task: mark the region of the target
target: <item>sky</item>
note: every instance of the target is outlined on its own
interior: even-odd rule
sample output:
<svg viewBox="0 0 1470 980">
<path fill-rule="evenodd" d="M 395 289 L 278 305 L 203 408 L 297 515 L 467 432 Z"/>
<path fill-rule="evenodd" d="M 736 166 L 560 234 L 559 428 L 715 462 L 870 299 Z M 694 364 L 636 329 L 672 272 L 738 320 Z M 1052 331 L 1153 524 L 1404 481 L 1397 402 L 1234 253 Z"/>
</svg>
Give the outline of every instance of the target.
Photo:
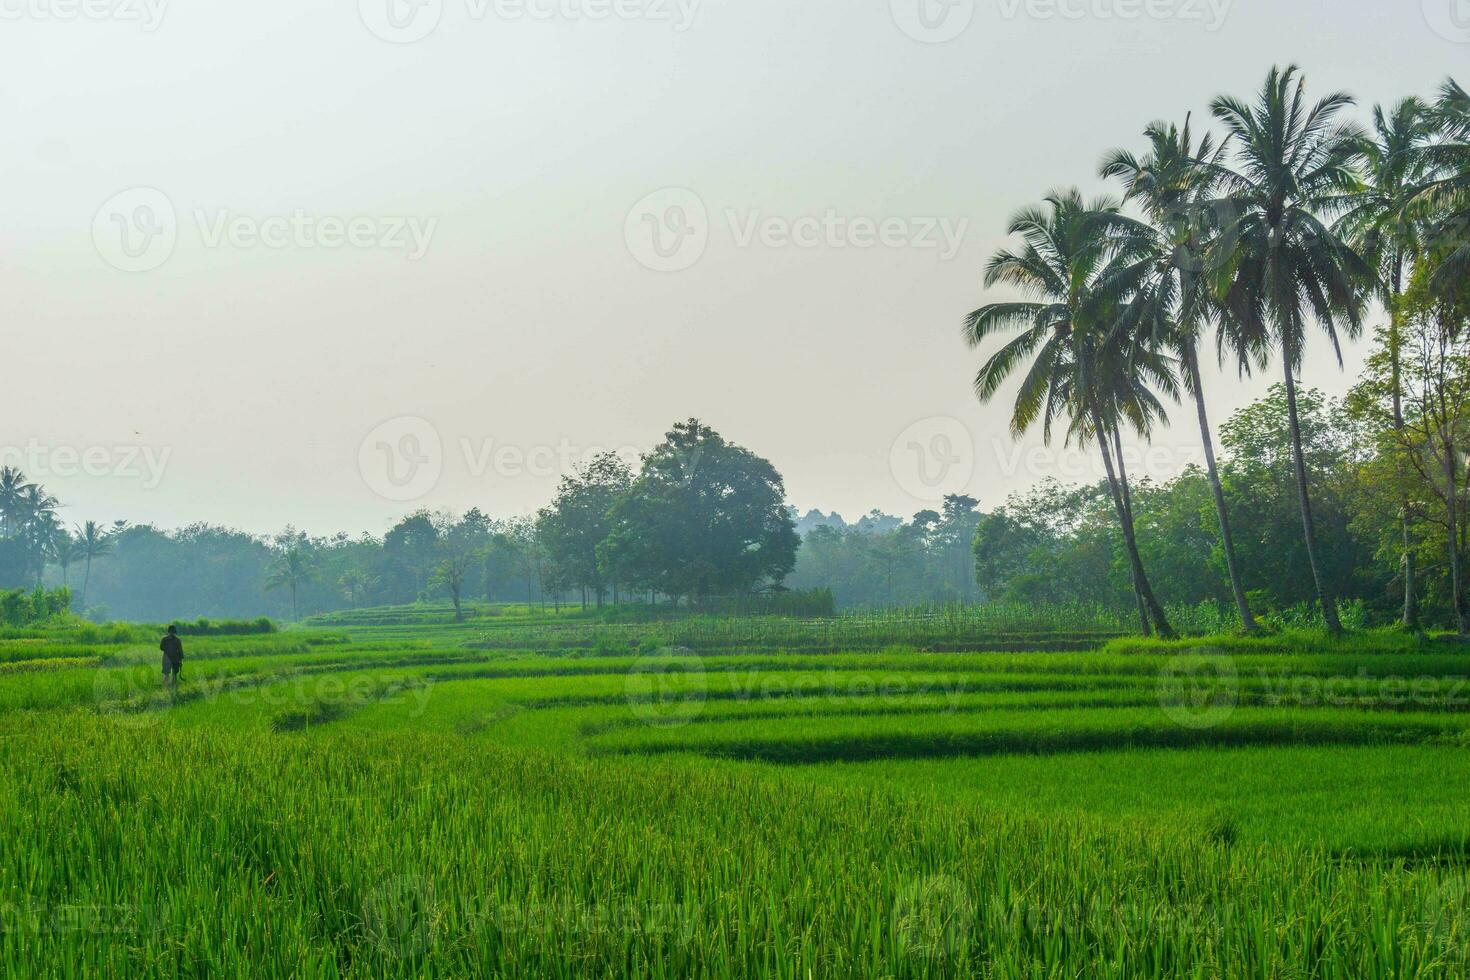
<svg viewBox="0 0 1470 980">
<path fill-rule="evenodd" d="M 1099 476 L 1090 456 L 1009 437 L 1007 393 L 981 406 L 969 387 L 981 357 L 961 340 L 963 315 L 1000 295 L 981 288 L 985 259 L 1004 243 L 1008 217 L 1059 185 L 1106 191 L 1095 170 L 1107 149 L 1138 146 L 1149 121 L 1206 117 L 1212 97 L 1256 93 L 1272 64 L 1301 63 L 1314 93 L 1348 89 L 1366 109 L 1470 74 L 1470 0 L 443 0 L 0 0 L 1 314 L 7 336 L 0 393 L 0 461 L 20 466 L 62 500 L 67 521 L 96 520 L 379 533 L 420 506 L 512 516 L 546 504 L 567 469 L 605 449 L 637 459 L 676 421 L 694 416 L 775 463 L 797 508 L 910 515 L 948 492 L 967 491 L 988 507 L 1050 475 L 1069 482 Z M 1200 457 L 1193 410 L 1183 405 L 1132 468 L 1162 478 Z M 1217 423 L 1263 392 L 1275 374 L 1242 382 L 1232 370 L 1209 377 L 1209 406 Z M 1304 380 L 1331 393 L 1345 392 L 1364 350 L 1350 346 L 1342 371 L 1324 342 L 1309 348 Z"/>
</svg>

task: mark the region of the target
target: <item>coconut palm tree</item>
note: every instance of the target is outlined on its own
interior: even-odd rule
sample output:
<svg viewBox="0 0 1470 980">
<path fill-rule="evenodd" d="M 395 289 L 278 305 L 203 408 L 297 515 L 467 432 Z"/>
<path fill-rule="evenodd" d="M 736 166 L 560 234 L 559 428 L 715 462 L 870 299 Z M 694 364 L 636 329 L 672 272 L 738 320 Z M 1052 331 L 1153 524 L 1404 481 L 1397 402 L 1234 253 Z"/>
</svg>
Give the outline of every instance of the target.
<svg viewBox="0 0 1470 980">
<path fill-rule="evenodd" d="M 79 555 L 76 539 L 64 528 L 58 528 L 51 538 L 50 547 L 50 555 L 53 562 L 60 568 L 62 575 L 62 585 L 69 588 L 69 569 Z"/>
<path fill-rule="evenodd" d="M 13 534 L 19 523 L 24 495 L 29 483 L 24 473 L 16 467 L 6 465 L 0 468 L 0 535 L 9 536 Z"/>
<path fill-rule="evenodd" d="M 1126 188 L 1126 200 L 1138 201 L 1153 228 L 1146 236 L 1157 272 L 1146 303 L 1151 335 L 1177 355 L 1185 388 L 1193 395 L 1228 575 L 1244 631 L 1259 632 L 1245 592 L 1236 557 L 1233 534 L 1219 473 L 1204 395 L 1198 348 L 1205 330 L 1218 314 L 1207 283 L 1209 247 L 1230 215 L 1220 210 L 1215 197 L 1225 145 L 1206 132 L 1196 146 L 1188 117 L 1182 128 L 1157 121 L 1144 131 L 1151 148 L 1142 159 L 1122 150 L 1112 152 L 1101 166 L 1101 176 L 1121 178 Z"/>
<path fill-rule="evenodd" d="M 272 591 L 284 587 L 289 588 L 292 605 L 292 618 L 294 622 L 299 619 L 298 602 L 298 592 L 302 585 L 315 580 L 317 574 L 314 557 L 304 545 L 299 543 L 292 543 L 278 551 L 265 585 L 266 591 Z"/>
<path fill-rule="evenodd" d="M 112 549 L 112 542 L 103 527 L 95 521 L 88 520 L 78 528 L 76 534 L 76 542 L 78 553 L 85 563 L 84 580 L 81 595 L 80 608 L 85 611 L 92 564 L 94 559 L 102 557 L 110 553 Z"/>
<path fill-rule="evenodd" d="M 1431 284 L 1440 292 L 1447 293 L 1460 286 L 1470 274 L 1470 94 L 1452 79 L 1444 85 L 1431 113 L 1439 138 L 1424 150 L 1425 158 L 1435 171 L 1435 178 L 1425 189 L 1422 196 L 1423 203 L 1434 210 L 1435 216 L 1429 236 L 1430 243 L 1436 252 L 1437 267 Z"/>
<path fill-rule="evenodd" d="M 1295 65 L 1285 69 L 1273 68 L 1255 104 L 1221 96 L 1211 105 L 1215 116 L 1227 127 L 1234 142 L 1233 166 L 1219 168 L 1222 193 L 1234 215 L 1218 241 L 1216 290 L 1230 328 L 1230 338 L 1243 365 L 1268 348 L 1280 353 L 1285 377 L 1289 424 L 1306 551 L 1328 631 L 1342 633 L 1335 596 L 1322 571 L 1298 416 L 1296 374 L 1302 363 L 1312 319 L 1326 333 L 1341 366 L 1340 333 L 1354 339 L 1361 334 L 1366 293 L 1375 279 L 1374 270 L 1331 225 L 1329 220 L 1345 208 L 1345 197 L 1362 189 L 1351 163 L 1362 136 L 1360 129 L 1337 119 L 1353 102 L 1348 95 L 1336 92 L 1309 106 L 1304 81 Z"/>
<path fill-rule="evenodd" d="M 1428 105 L 1416 98 L 1408 98 L 1388 110 L 1375 106 L 1372 130 L 1360 138 L 1354 148 L 1354 161 L 1365 181 L 1363 189 L 1347 198 L 1347 210 L 1338 222 L 1338 228 L 1377 270 L 1389 320 L 1386 342 L 1390 359 L 1392 424 L 1399 434 L 1404 428 L 1399 300 L 1404 290 L 1404 277 L 1410 263 L 1423 252 L 1428 231 L 1423 190 L 1433 174 L 1433 165 L 1425 150 L 1437 130 Z M 1401 504 L 1402 564 L 1404 583 L 1402 626 L 1413 631 L 1420 628 L 1412 531 L 1413 519 L 1408 499 Z"/>
<path fill-rule="evenodd" d="M 61 527 L 56 510 L 60 503 L 37 484 L 27 484 L 20 498 L 17 529 L 24 544 L 30 567 L 35 573 L 35 583 L 38 587 L 42 584 L 45 566 L 53 537 Z"/>
<path fill-rule="evenodd" d="M 1143 629 L 1172 637 L 1173 631 L 1151 588 L 1137 546 L 1131 510 L 1114 456 L 1121 424 L 1127 421 L 1143 434 L 1163 410 L 1148 387 L 1167 380 L 1168 370 L 1148 351 L 1135 351 L 1120 326 L 1129 296 L 1138 285 L 1139 267 L 1127 224 L 1120 220 L 1118 203 L 1108 200 L 1086 204 L 1074 189 L 1048 195 L 1044 208 L 1025 209 L 1012 220 L 1009 231 L 1025 241 L 1019 252 L 1005 248 L 994 255 L 986 268 L 986 286 L 1005 285 L 1021 289 L 1030 299 L 989 304 L 968 315 L 963 332 L 973 348 L 1001 331 L 1020 329 L 1020 333 L 991 355 L 976 374 L 975 390 L 982 402 L 991 400 L 1005 381 L 1029 358 L 1030 363 L 1015 400 L 1010 428 L 1019 436 L 1040 420 L 1044 438 L 1050 443 L 1056 423 L 1066 419 L 1066 441 L 1095 442 L 1101 454 L 1142 614 Z"/>
</svg>

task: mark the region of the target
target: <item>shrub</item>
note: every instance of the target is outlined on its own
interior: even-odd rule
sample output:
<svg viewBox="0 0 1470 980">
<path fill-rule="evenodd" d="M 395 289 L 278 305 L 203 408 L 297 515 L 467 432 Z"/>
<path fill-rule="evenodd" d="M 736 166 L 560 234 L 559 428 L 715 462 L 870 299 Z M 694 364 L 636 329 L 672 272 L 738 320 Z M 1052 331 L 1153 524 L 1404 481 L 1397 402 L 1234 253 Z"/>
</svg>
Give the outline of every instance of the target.
<svg viewBox="0 0 1470 980">
<path fill-rule="evenodd" d="M 37 587 L 33 590 L 17 589 L 0 591 L 0 624 L 8 626 L 25 626 L 45 622 L 65 615 L 70 610 L 71 598 L 70 590 L 64 587 L 52 590 Z"/>
<path fill-rule="evenodd" d="M 278 632 L 276 624 L 266 616 L 251 620 L 227 620 L 213 621 L 202 617 L 193 623 L 181 623 L 175 624 L 180 635 L 193 636 L 258 635 Z"/>
</svg>

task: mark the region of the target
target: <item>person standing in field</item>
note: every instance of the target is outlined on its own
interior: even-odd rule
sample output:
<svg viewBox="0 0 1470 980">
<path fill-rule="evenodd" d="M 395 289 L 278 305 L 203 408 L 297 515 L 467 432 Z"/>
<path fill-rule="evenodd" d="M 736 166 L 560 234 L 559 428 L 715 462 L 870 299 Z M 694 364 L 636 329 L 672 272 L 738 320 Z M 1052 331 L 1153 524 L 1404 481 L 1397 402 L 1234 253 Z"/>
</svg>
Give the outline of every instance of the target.
<svg viewBox="0 0 1470 980">
<path fill-rule="evenodd" d="M 183 660 L 183 648 L 182 643 L 177 634 L 177 627 L 171 624 L 167 630 L 167 634 L 161 641 L 160 646 L 163 656 L 162 668 L 165 685 L 171 688 L 176 687 Z"/>
</svg>

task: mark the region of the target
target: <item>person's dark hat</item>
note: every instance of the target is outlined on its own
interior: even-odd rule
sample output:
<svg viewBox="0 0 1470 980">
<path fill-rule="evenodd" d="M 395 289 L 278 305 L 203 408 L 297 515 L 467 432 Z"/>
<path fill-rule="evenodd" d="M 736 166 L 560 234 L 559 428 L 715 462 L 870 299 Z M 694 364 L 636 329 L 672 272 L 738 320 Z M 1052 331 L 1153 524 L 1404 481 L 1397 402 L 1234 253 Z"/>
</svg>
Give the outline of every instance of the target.
<svg viewBox="0 0 1470 980">
<path fill-rule="evenodd" d="M 177 634 L 177 627 L 174 625 L 169 625 L 166 631 L 170 634 Z"/>
</svg>

